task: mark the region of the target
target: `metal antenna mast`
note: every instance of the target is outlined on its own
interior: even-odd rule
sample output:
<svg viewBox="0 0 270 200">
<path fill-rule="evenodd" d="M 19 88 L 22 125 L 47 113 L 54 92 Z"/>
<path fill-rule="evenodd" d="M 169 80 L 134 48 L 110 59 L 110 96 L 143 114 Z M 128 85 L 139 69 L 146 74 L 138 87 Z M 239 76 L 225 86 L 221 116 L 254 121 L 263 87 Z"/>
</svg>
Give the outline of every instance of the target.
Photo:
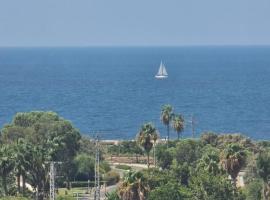
<svg viewBox="0 0 270 200">
<path fill-rule="evenodd" d="M 49 179 L 50 177 L 50 191 L 49 196 L 50 200 L 55 200 L 55 181 L 56 173 L 55 164 L 60 164 L 63 162 L 57 162 L 51 161 L 50 164 Z"/>
<path fill-rule="evenodd" d="M 96 134 L 95 141 L 95 151 L 96 149 L 95 154 L 95 185 L 94 200 L 100 200 L 100 175 L 99 171 L 100 157 L 99 139 L 99 138 L 98 134 L 97 136 Z"/>
<path fill-rule="evenodd" d="M 50 170 L 49 174 L 50 180 L 50 200 L 55 200 L 55 173 L 54 162 L 50 162 Z"/>
</svg>

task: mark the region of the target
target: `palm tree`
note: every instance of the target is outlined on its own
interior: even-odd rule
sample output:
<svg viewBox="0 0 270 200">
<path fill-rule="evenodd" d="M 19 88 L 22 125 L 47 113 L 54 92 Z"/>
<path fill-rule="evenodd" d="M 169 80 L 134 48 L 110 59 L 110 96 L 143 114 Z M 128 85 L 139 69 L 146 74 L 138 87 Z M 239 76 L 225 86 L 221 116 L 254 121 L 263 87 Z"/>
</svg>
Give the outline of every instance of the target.
<svg viewBox="0 0 270 200">
<path fill-rule="evenodd" d="M 236 187 L 236 181 L 238 174 L 246 162 L 246 157 L 247 157 L 246 153 L 242 148 L 242 147 L 237 144 L 230 144 L 224 149 L 221 155 L 221 164 L 222 166 L 227 172 L 231 177 L 233 181 L 234 187 Z"/>
<path fill-rule="evenodd" d="M 170 137 L 169 133 L 170 123 L 172 116 L 173 111 L 173 107 L 171 105 L 167 104 L 162 107 L 161 116 L 161 120 L 163 124 L 167 127 L 167 141 L 168 139 L 167 143 L 169 140 L 169 135 Z"/>
<path fill-rule="evenodd" d="M 220 172 L 219 163 L 220 162 L 218 153 L 214 152 L 215 151 L 211 151 L 209 152 L 204 154 L 200 160 L 199 159 L 198 167 L 204 169 L 206 171 L 215 175 L 219 173 Z"/>
<path fill-rule="evenodd" d="M 125 176 L 123 181 L 120 185 L 119 190 L 118 188 L 118 193 L 121 198 L 121 200 L 145 200 L 146 196 L 146 194 L 149 189 L 146 183 L 146 181 L 141 172 L 137 172 L 129 171 Z"/>
<path fill-rule="evenodd" d="M 26 142 L 25 143 L 24 139 L 20 138 L 19 140 L 18 138 L 17 144 L 14 148 L 14 161 L 16 174 L 17 178 L 17 184 L 19 194 L 21 191 L 21 178 L 22 176 L 23 188 L 23 194 L 25 191 L 25 185 L 27 170 L 29 170 L 31 163 L 30 165 L 31 160 L 30 152 L 30 148 Z"/>
<path fill-rule="evenodd" d="M 263 191 L 264 199 L 268 200 L 269 198 L 270 200 L 270 190 L 269 192 L 270 186 L 270 151 L 263 151 L 262 153 L 261 151 L 257 159 L 256 164 L 258 169 L 258 173 L 261 178 L 262 178 L 264 182 L 264 186 Z"/>
<path fill-rule="evenodd" d="M 180 133 L 184 130 L 184 119 L 182 115 L 180 114 L 178 115 L 174 115 L 172 118 L 172 126 L 177 133 L 178 139 L 178 141 L 180 137 Z"/>
<path fill-rule="evenodd" d="M 150 164 L 149 159 L 149 155 L 152 148 L 155 140 L 156 140 L 157 136 L 157 131 L 155 127 L 150 123 L 145 123 L 141 128 L 137 136 L 137 143 L 143 148 L 147 155 L 147 165 L 149 169 Z"/>
<path fill-rule="evenodd" d="M 10 173 L 13 169 L 14 168 L 14 164 L 13 157 L 10 145 L 3 145 L 0 149 L 0 175 L 2 178 L 2 183 L 4 191 L 4 196 L 8 195 L 7 182 L 7 178 Z"/>
</svg>

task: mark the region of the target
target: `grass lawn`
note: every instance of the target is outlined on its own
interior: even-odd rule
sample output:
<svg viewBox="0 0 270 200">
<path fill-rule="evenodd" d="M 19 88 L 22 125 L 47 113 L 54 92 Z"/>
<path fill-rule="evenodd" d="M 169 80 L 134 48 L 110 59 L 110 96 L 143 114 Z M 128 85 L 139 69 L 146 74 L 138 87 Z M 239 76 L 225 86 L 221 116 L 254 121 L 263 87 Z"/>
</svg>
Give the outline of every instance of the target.
<svg viewBox="0 0 270 200">
<path fill-rule="evenodd" d="M 23 197 L 4 197 L 0 198 L 0 200 L 30 200 L 30 199 Z"/>
<path fill-rule="evenodd" d="M 87 188 L 73 188 L 69 190 L 68 190 L 65 188 L 59 188 L 58 190 L 58 194 L 56 194 L 57 198 L 55 199 L 60 200 L 74 200 L 75 198 L 73 196 L 74 193 L 78 193 L 85 194 L 87 190 Z"/>
</svg>

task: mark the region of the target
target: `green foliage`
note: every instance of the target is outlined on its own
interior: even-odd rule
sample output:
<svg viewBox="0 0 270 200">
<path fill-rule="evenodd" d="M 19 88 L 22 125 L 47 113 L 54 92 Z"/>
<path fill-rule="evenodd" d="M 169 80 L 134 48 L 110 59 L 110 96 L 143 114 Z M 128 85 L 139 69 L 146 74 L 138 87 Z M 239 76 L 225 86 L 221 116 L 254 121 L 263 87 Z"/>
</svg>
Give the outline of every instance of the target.
<svg viewBox="0 0 270 200">
<path fill-rule="evenodd" d="M 112 145 L 108 147 L 108 151 L 110 154 L 117 155 L 121 154 L 128 155 L 135 155 L 133 154 L 139 155 L 143 155 L 143 151 L 138 145 L 136 141 L 124 141 L 122 142 L 121 142 L 117 145 Z"/>
<path fill-rule="evenodd" d="M 137 136 L 137 143 L 143 148 L 147 155 L 147 161 L 148 169 L 150 165 L 149 160 L 149 154 L 154 144 L 158 137 L 156 128 L 150 123 L 146 123 L 141 127 L 140 131 Z"/>
<path fill-rule="evenodd" d="M 41 199 L 44 195 L 43 190 L 48 189 L 46 188 L 47 182 L 46 162 L 53 160 L 63 162 L 61 170 L 67 179 L 67 181 L 71 178 L 73 170 L 73 160 L 79 148 L 80 133 L 72 125 L 69 121 L 63 119 L 53 112 L 47 112 L 35 111 L 37 112 L 21 113 L 17 113 L 11 124 L 5 125 L 1 131 L 1 141 L 5 144 L 11 144 L 10 149 L 14 149 L 11 157 L 9 158 L 15 157 L 16 162 L 14 164 L 12 171 L 15 172 L 18 177 L 22 175 L 24 181 L 26 181 L 31 184 L 34 188 L 38 188 L 38 192 Z M 20 189 L 18 186 L 18 190 L 20 193 Z"/>
<path fill-rule="evenodd" d="M 118 191 L 114 191 L 110 193 L 106 193 L 106 199 L 109 200 L 121 200 L 118 195 L 117 192 Z"/>
<path fill-rule="evenodd" d="M 79 148 L 78 153 L 81 154 L 83 153 L 89 155 L 94 156 L 95 154 L 95 145 L 94 140 L 90 140 L 92 139 L 86 136 L 82 136 L 79 142 Z M 102 159 L 102 154 L 101 157 Z"/>
<path fill-rule="evenodd" d="M 14 158 L 12 150 L 10 145 L 4 144 L 5 145 L 1 145 L 0 150 L 0 177 L 2 182 L 3 190 L 3 196 L 10 194 L 8 186 L 8 178 L 12 171 L 14 166 L 15 161 Z"/>
<path fill-rule="evenodd" d="M 132 168 L 130 166 L 126 165 L 116 165 L 115 168 L 125 170 L 131 170 Z"/>
<path fill-rule="evenodd" d="M 162 122 L 166 127 L 167 125 L 167 137 L 169 141 L 170 135 L 169 133 L 170 129 L 169 131 L 170 125 L 169 127 L 173 114 L 173 107 L 171 105 L 167 104 L 162 106 L 161 116 L 160 117 Z"/>
<path fill-rule="evenodd" d="M 113 185 L 119 182 L 120 178 L 120 177 L 119 173 L 118 173 L 114 171 L 109 171 L 111 172 L 106 173 L 104 177 L 104 181 L 106 181 L 107 185 Z"/>
<path fill-rule="evenodd" d="M 175 153 L 175 158 L 178 164 L 182 165 L 182 164 L 186 163 L 190 165 L 194 164 L 201 156 L 201 146 L 200 141 L 198 141 L 190 139 L 184 139 L 186 140 L 182 140 L 177 143 Z"/>
<path fill-rule="evenodd" d="M 173 174 L 180 184 L 188 186 L 188 182 L 190 177 L 190 168 L 192 168 L 188 165 L 189 164 L 185 162 L 182 164 L 178 164 L 175 159 L 172 164 L 171 169 Z"/>
<path fill-rule="evenodd" d="M 244 191 L 246 195 L 246 200 L 262 200 L 262 196 L 263 182 L 260 180 L 258 179 L 256 179 L 246 185 Z"/>
<path fill-rule="evenodd" d="M 86 181 L 92 179 L 93 179 L 94 175 L 94 169 L 95 161 L 93 157 L 88 155 L 84 153 L 77 155 L 74 160 L 77 169 L 77 173 L 76 175 L 78 180 L 82 181 Z"/>
<path fill-rule="evenodd" d="M 180 137 L 180 133 L 184 130 L 184 117 L 180 114 L 178 115 L 173 115 L 172 120 L 172 126 L 177 133 L 178 139 L 178 141 Z"/>
<path fill-rule="evenodd" d="M 244 136 L 245 135 L 237 134 L 225 134 L 219 135 L 215 133 L 211 132 L 207 132 L 202 134 L 200 140 L 201 138 L 202 143 L 205 145 L 209 144 L 220 149 L 223 149 L 230 144 L 238 144 L 243 147 L 247 150 L 254 152 L 256 152 L 258 151 L 258 147 L 251 139 Z"/>
<path fill-rule="evenodd" d="M 204 170 L 200 170 L 193 173 L 191 177 L 190 184 L 190 188 L 192 188 L 193 199 L 196 200 L 214 200 L 218 199 L 219 200 L 234 200 L 234 196 L 233 189 L 232 185 L 228 179 L 227 176 L 221 175 L 215 175 Z"/>
<path fill-rule="evenodd" d="M 264 151 L 260 153 L 257 159 L 257 167 L 259 176 L 265 181 L 263 182 L 268 182 L 270 179 L 270 150 L 266 151 Z"/>
<path fill-rule="evenodd" d="M 221 173 L 221 170 L 219 165 L 220 161 L 219 155 L 220 153 L 218 149 L 209 145 L 207 145 L 201 150 L 203 151 L 203 155 L 202 156 L 200 160 L 199 158 L 197 165 L 197 169 L 202 169 L 209 172 L 210 173 L 217 174 Z"/>
<path fill-rule="evenodd" d="M 150 169 L 146 171 L 143 171 L 143 175 L 147 183 L 150 190 L 152 190 L 156 188 L 156 187 L 160 187 L 166 185 L 168 182 L 173 181 L 174 181 L 176 177 L 175 178 L 171 172 L 172 171 L 166 170 L 160 170 L 153 168 Z"/>
<path fill-rule="evenodd" d="M 120 198 L 126 200 L 143 200 L 147 196 L 147 192 L 149 191 L 148 185 L 144 176 L 143 173 L 139 172 L 137 172 L 129 171 L 125 176 L 123 181 L 120 185 L 118 189 L 118 193 Z"/>
<path fill-rule="evenodd" d="M 236 184 L 236 180 L 237 176 L 240 171 L 244 166 L 246 163 L 247 156 L 247 152 L 243 149 L 243 147 L 238 144 L 231 144 L 227 146 L 226 147 L 222 152 L 222 156 L 221 154 L 222 159 L 221 162 L 222 162 L 222 166 L 227 172 L 231 177 L 234 182 L 235 186 Z"/>
<path fill-rule="evenodd" d="M 172 164 L 173 159 L 175 156 L 175 148 L 171 147 L 173 148 L 168 148 L 164 145 L 160 144 L 158 144 L 156 148 L 156 155 L 158 163 L 159 166 L 163 169 L 169 169 L 171 164 Z"/>
<path fill-rule="evenodd" d="M 22 197 L 13 197 L 12 196 L 8 197 L 0 198 L 0 200 L 30 200 L 30 198 Z"/>
<path fill-rule="evenodd" d="M 265 199 L 269 199 L 270 197 L 270 151 L 268 148 L 261 152 L 260 152 L 259 156 L 258 156 L 256 164 L 257 166 L 258 173 L 261 178 L 264 182 L 263 193 Z"/>
<path fill-rule="evenodd" d="M 158 187 L 150 192 L 148 197 L 147 200 L 183 200 L 187 200 L 191 199 L 191 195 L 190 191 L 186 188 L 182 187 L 176 183 L 167 183 L 166 185 L 159 187 Z"/>
<path fill-rule="evenodd" d="M 108 162 L 106 161 L 102 161 L 100 164 L 100 169 L 101 173 L 106 173 L 110 171 L 111 169 L 111 168 Z"/>
<path fill-rule="evenodd" d="M 201 135 L 200 139 L 204 145 L 210 144 L 211 145 L 215 147 L 218 145 L 218 135 L 212 132 L 208 132 L 201 134 Z"/>
</svg>

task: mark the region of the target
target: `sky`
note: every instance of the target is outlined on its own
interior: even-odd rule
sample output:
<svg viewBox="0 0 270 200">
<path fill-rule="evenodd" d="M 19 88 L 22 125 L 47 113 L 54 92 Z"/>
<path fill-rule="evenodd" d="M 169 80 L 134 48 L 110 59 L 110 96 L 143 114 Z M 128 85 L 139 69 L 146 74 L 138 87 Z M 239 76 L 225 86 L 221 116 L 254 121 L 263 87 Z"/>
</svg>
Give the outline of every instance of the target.
<svg viewBox="0 0 270 200">
<path fill-rule="evenodd" d="M 0 0 L 0 46 L 112 46 L 165 46 L 200 45 L 270 45 L 270 0 Z"/>
</svg>

